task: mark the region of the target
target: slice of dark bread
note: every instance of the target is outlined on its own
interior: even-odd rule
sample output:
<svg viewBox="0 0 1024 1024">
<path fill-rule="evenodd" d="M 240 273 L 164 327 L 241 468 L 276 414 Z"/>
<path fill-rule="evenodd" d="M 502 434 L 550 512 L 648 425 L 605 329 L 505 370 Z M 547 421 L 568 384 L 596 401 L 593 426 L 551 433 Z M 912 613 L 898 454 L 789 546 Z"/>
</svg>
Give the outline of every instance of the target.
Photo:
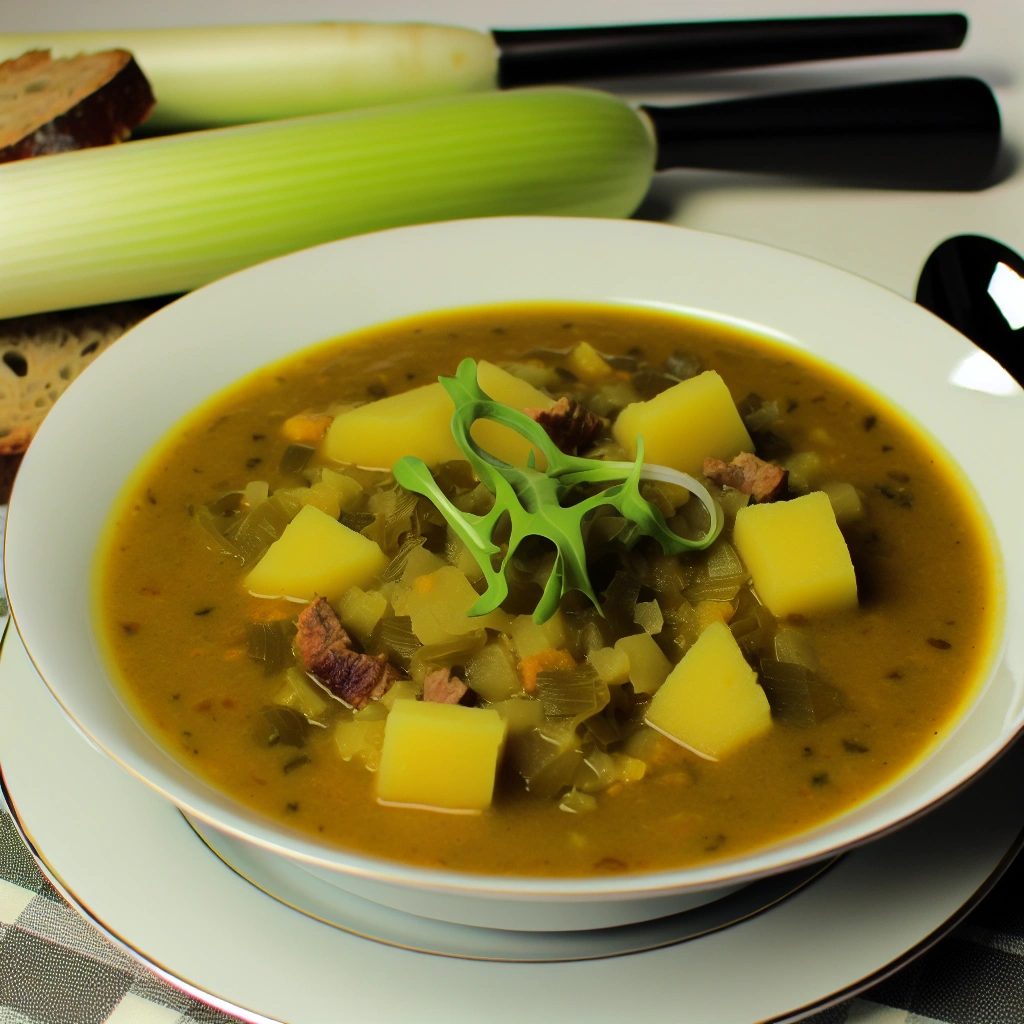
<svg viewBox="0 0 1024 1024">
<path fill-rule="evenodd" d="M 110 50 L 99 53 L 54 60 L 48 51 L 33 51 L 0 64 L 0 162 L 110 144 L 124 140 L 133 129 L 147 118 L 155 102 L 148 82 L 129 52 L 121 50 Z"/>
<path fill-rule="evenodd" d="M 85 367 L 126 331 L 165 303 L 168 299 L 154 299 L 0 320 L 0 456 L 17 455 L 27 448 L 39 425 L 56 400 Z"/>
</svg>

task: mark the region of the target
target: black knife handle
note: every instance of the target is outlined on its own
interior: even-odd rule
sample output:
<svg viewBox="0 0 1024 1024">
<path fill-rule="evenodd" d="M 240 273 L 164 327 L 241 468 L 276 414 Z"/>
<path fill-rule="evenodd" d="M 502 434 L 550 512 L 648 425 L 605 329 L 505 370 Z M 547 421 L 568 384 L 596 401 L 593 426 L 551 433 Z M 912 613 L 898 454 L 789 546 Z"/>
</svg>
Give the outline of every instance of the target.
<svg viewBox="0 0 1024 1024">
<path fill-rule="evenodd" d="M 990 185 L 1000 146 L 1000 114 L 995 98 L 986 84 L 974 78 L 941 78 L 774 95 L 706 104 L 671 107 L 641 106 L 654 125 L 658 146 L 657 168 L 686 167 L 785 174 L 868 186 L 972 191 Z"/>
<path fill-rule="evenodd" d="M 937 14 L 804 18 L 525 30 L 495 30 L 492 34 L 499 49 L 499 85 L 506 87 L 606 78 L 714 71 L 851 57 L 959 48 L 966 36 L 967 20 L 962 14 Z"/>
</svg>

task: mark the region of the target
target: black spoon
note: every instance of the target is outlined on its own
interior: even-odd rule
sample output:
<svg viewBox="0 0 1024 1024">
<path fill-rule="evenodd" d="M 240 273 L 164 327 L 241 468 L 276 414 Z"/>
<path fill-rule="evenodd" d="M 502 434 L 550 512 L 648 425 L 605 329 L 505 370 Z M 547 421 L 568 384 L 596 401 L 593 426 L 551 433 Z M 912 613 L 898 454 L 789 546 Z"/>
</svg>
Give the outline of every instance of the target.
<svg viewBox="0 0 1024 1024">
<path fill-rule="evenodd" d="M 1020 383 L 1024 384 L 1024 258 L 1012 249 L 990 238 L 974 235 L 960 235 L 945 240 L 929 255 L 919 276 L 915 300 L 966 336 L 995 359 Z"/>
</svg>

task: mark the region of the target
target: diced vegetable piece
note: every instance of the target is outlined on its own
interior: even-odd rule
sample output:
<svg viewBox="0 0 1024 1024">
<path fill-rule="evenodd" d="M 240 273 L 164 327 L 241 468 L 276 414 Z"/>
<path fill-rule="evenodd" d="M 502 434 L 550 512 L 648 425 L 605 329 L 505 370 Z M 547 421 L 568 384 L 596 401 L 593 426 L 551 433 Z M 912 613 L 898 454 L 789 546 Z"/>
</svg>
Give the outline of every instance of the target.
<svg viewBox="0 0 1024 1024">
<path fill-rule="evenodd" d="M 377 783 L 378 800 L 383 803 L 462 811 L 481 811 L 491 804 L 496 771 L 506 733 L 506 723 L 494 710 L 445 704 L 402 700 L 395 703 L 387 719 Z"/>
<path fill-rule="evenodd" d="M 407 616 L 399 616 L 385 614 L 366 649 L 368 653 L 376 654 L 383 653 L 389 660 L 405 669 L 409 667 L 411 659 L 422 644 L 411 628 L 411 619 Z"/>
<path fill-rule="evenodd" d="M 658 760 L 665 748 L 669 746 L 669 741 L 662 733 L 648 726 L 642 726 L 627 737 L 622 748 L 623 755 L 646 764 L 651 764 Z"/>
<path fill-rule="evenodd" d="M 278 620 L 269 622 L 249 622 L 247 629 L 247 654 L 255 661 L 262 663 L 264 675 L 268 677 L 275 675 L 292 662 L 291 642 L 296 630 L 291 620 Z"/>
<path fill-rule="evenodd" d="M 309 602 L 318 596 L 337 600 L 349 587 L 364 585 L 387 565 L 387 558 L 377 545 L 314 507 L 306 505 L 296 516 L 244 580 L 250 593 L 263 597 L 285 597 Z"/>
<path fill-rule="evenodd" d="M 332 519 L 337 519 L 341 510 L 341 504 L 337 491 L 329 485 L 321 482 L 314 485 L 306 490 L 302 497 L 303 505 L 311 505 L 323 512 Z"/>
<path fill-rule="evenodd" d="M 468 616 L 468 611 L 478 600 L 479 596 L 463 573 L 454 567 L 443 564 L 440 568 L 429 574 L 417 577 L 409 586 L 403 586 L 395 592 L 392 601 L 396 614 L 411 617 L 413 633 L 425 644 L 435 644 L 488 627 L 500 630 L 507 629 L 510 619 L 508 614 L 498 609 L 483 616 Z"/>
<path fill-rule="evenodd" d="M 400 577 L 403 584 L 409 584 L 418 578 L 435 572 L 446 564 L 444 560 L 434 553 L 426 549 L 421 543 L 414 546 L 407 556 L 405 567 Z"/>
<path fill-rule="evenodd" d="M 301 712 L 293 708 L 274 705 L 263 708 L 257 718 L 256 733 L 258 740 L 268 746 L 278 745 L 300 747 L 304 747 L 308 730 L 308 721 Z"/>
<path fill-rule="evenodd" d="M 618 752 L 611 755 L 615 763 L 619 779 L 624 782 L 631 782 L 638 781 L 646 775 L 646 763 L 641 759 L 632 757 L 624 753 Z"/>
<path fill-rule="evenodd" d="M 648 632 L 621 638 L 615 642 L 615 650 L 625 654 L 629 660 L 629 679 L 636 693 L 655 693 L 662 685 L 672 669 L 672 665 Z"/>
<path fill-rule="evenodd" d="M 814 451 L 796 452 L 783 461 L 783 468 L 789 472 L 788 484 L 790 489 L 799 493 L 808 491 L 814 486 L 824 467 L 822 456 Z"/>
<path fill-rule="evenodd" d="M 285 684 L 274 699 L 276 704 L 297 710 L 308 719 L 314 721 L 321 719 L 331 700 L 323 690 L 310 681 L 302 671 L 297 668 L 289 668 L 285 675 Z"/>
<path fill-rule="evenodd" d="M 823 492 L 814 492 L 789 501 L 749 506 L 737 514 L 733 540 L 751 573 L 756 591 L 768 609 L 777 617 L 793 614 L 818 614 L 857 607 L 857 584 L 848 548 L 838 526 L 828 497 Z"/>
<path fill-rule="evenodd" d="M 485 647 L 466 662 L 466 682 L 472 690 L 484 699 L 493 703 L 506 701 L 521 691 L 522 686 L 512 657 L 504 643 L 494 643 Z"/>
<path fill-rule="evenodd" d="M 409 667 L 410 674 L 417 684 L 422 685 L 427 674 L 438 668 L 451 668 L 457 665 L 463 665 L 483 649 L 487 639 L 486 631 L 482 628 L 469 633 L 456 636 L 438 643 L 421 646 L 412 656 Z"/>
<path fill-rule="evenodd" d="M 863 516 L 864 510 L 860 495 L 854 486 L 849 483 L 827 483 L 822 485 L 821 489 L 827 496 L 832 506 L 837 523 L 843 525 L 855 521 Z"/>
<path fill-rule="evenodd" d="M 508 631 L 513 639 L 518 657 L 523 659 L 552 648 L 558 649 L 566 647 L 568 643 L 568 627 L 563 613 L 558 610 L 546 621 L 538 626 L 529 615 L 518 615 L 508 624 Z"/>
<path fill-rule="evenodd" d="M 726 601 L 706 600 L 698 602 L 694 609 L 697 619 L 698 631 L 702 633 L 713 623 L 717 622 L 727 624 L 732 620 L 734 612 L 732 604 Z"/>
<path fill-rule="evenodd" d="M 587 660 L 605 684 L 610 686 L 624 683 L 629 679 L 630 665 L 630 658 L 624 650 L 608 647 L 602 647 L 587 653 Z"/>
<path fill-rule="evenodd" d="M 357 586 L 351 586 L 343 595 L 337 603 L 337 612 L 344 627 L 365 647 L 369 641 L 377 624 L 383 616 L 387 607 L 387 599 L 377 590 L 365 591 Z"/>
<path fill-rule="evenodd" d="M 356 757 L 369 771 L 376 771 L 379 766 L 385 730 L 385 719 L 355 720 L 341 721 L 335 727 L 334 736 L 335 744 L 343 760 L 349 761 Z"/>
<path fill-rule="evenodd" d="M 571 653 L 565 650 L 551 648 L 530 655 L 520 660 L 518 666 L 518 671 L 523 687 L 527 693 L 533 693 L 536 688 L 538 674 L 544 671 L 559 670 L 567 671 L 576 667 L 576 662 Z"/>
<path fill-rule="evenodd" d="M 637 603 L 634 608 L 634 621 L 643 628 L 646 633 L 653 635 L 660 633 L 664 625 L 664 616 L 656 599 L 648 602 Z"/>
<path fill-rule="evenodd" d="M 585 665 L 572 669 L 550 669 L 540 672 L 537 677 L 537 696 L 543 706 L 545 715 L 549 719 L 559 718 L 570 719 L 577 724 L 601 711 L 609 702 L 610 696 L 608 688 L 600 679 L 592 667 Z"/>
<path fill-rule="evenodd" d="M 285 438 L 294 443 L 302 443 L 316 445 L 327 431 L 332 421 L 332 417 L 324 414 L 309 414 L 304 413 L 291 416 L 282 424 L 282 432 Z"/>
<path fill-rule="evenodd" d="M 841 692 L 829 684 L 814 677 L 813 673 L 802 665 L 780 661 L 772 658 L 762 658 L 760 662 L 761 683 L 775 718 L 799 726 L 809 726 L 825 720 L 843 709 L 843 697 Z"/>
<path fill-rule="evenodd" d="M 729 461 L 742 451 L 753 451 L 753 444 L 724 382 L 715 371 L 707 371 L 671 387 L 648 401 L 630 404 L 621 412 L 613 427 L 613 436 L 626 450 L 630 458 L 636 458 L 637 435 L 643 435 L 646 461 L 670 467 L 685 473 L 700 475 L 705 456 Z"/>
<path fill-rule="evenodd" d="M 814 644 L 807 636 L 793 629 L 781 629 L 776 634 L 773 641 L 773 645 L 775 657 L 778 661 L 801 665 L 813 672 L 818 668 L 818 658 Z"/>
<path fill-rule="evenodd" d="M 380 699 L 380 703 L 390 711 L 397 700 L 410 700 L 419 697 L 420 689 L 412 680 L 401 679 L 392 682 L 388 689 Z"/>
<path fill-rule="evenodd" d="M 614 369 L 604 357 L 588 342 L 582 341 L 575 345 L 566 359 L 566 368 L 582 380 L 591 383 L 601 382 L 614 374 Z"/>
<path fill-rule="evenodd" d="M 574 788 L 563 796 L 559 804 L 559 809 L 574 814 L 582 814 L 595 810 L 597 806 L 597 801 L 595 797 L 578 789 Z"/>
<path fill-rule="evenodd" d="M 512 750 L 512 758 L 531 795 L 546 799 L 556 796 L 563 789 L 570 786 L 583 757 L 571 719 L 563 728 L 550 723 L 527 734 Z"/>
<path fill-rule="evenodd" d="M 341 509 L 348 509 L 363 492 L 362 486 L 350 476 L 325 467 L 321 471 L 320 484 L 334 494 Z"/>
<path fill-rule="evenodd" d="M 772 723 L 770 706 L 766 696 L 727 626 L 718 622 L 707 629 L 674 669 L 652 700 L 645 719 L 647 723 L 683 745 L 708 758 L 717 760 L 770 729 Z"/>
<path fill-rule="evenodd" d="M 493 703 L 491 707 L 506 721 L 508 734 L 511 737 L 523 735 L 533 728 L 539 727 L 544 721 L 543 707 L 539 701 L 530 699 L 512 698 Z"/>
<path fill-rule="evenodd" d="M 257 506 L 268 499 L 269 495 L 269 484 L 265 481 L 250 481 L 244 489 L 242 502 L 243 507 L 251 509 Z"/>
</svg>

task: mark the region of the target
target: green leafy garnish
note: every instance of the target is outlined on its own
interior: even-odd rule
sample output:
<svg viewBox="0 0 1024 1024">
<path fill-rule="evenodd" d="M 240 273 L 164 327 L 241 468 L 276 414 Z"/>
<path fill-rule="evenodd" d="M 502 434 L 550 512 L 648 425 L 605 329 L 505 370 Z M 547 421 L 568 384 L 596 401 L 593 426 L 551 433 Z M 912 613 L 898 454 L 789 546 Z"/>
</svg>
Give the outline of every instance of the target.
<svg viewBox="0 0 1024 1024">
<path fill-rule="evenodd" d="M 498 608 L 509 594 L 504 568 L 521 542 L 532 535 L 554 542 L 557 556 L 532 619 L 539 624 L 553 616 L 564 593 L 577 589 L 600 607 L 588 577 L 582 529 L 584 516 L 600 506 L 612 506 L 632 524 L 627 542 L 630 546 L 642 536 L 654 537 L 668 555 L 706 548 L 716 539 L 722 527 L 722 518 L 712 498 L 697 482 L 679 475 L 708 509 L 712 524 L 706 536 L 694 542 L 672 532 L 660 511 L 640 495 L 639 484 L 643 467 L 643 438 L 638 436 L 636 463 L 604 461 L 568 455 L 559 450 L 543 428 L 530 417 L 487 396 L 478 385 L 476 361 L 467 358 L 460 363 L 455 376 L 438 378 L 456 406 L 451 421 L 452 434 L 479 478 L 495 495 L 494 507 L 484 516 L 463 512 L 447 499 L 423 461 L 407 455 L 396 463 L 392 473 L 405 489 L 424 495 L 434 503 L 478 563 L 487 582 L 487 589 L 469 611 L 470 615 L 484 615 Z M 470 435 L 471 426 L 478 419 L 488 419 L 515 430 L 546 455 L 547 467 L 543 472 L 536 468 L 532 452 L 527 467 L 511 466 L 482 449 Z M 511 518 L 511 532 L 504 557 L 497 570 L 491 561 L 502 552 L 492 538 L 499 520 L 506 514 Z M 578 485 L 608 483 L 622 481 L 567 507 L 561 503 Z"/>
</svg>

